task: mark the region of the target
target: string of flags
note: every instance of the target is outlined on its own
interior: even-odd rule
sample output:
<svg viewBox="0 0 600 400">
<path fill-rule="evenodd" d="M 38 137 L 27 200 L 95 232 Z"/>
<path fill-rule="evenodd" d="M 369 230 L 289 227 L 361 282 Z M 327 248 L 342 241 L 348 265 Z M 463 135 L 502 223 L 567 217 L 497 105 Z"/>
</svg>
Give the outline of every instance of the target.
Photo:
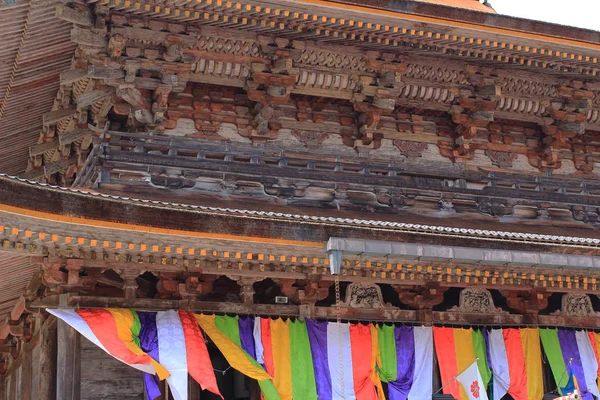
<svg viewBox="0 0 600 400">
<path fill-rule="evenodd" d="M 305 321 L 250 317 L 203 315 L 181 310 L 140 312 L 130 309 L 48 309 L 49 313 L 64 321 L 93 343 L 115 358 L 143 372 L 148 400 L 160 397 L 159 381 L 165 379 L 175 400 L 187 400 L 188 374 L 203 388 L 221 397 L 214 372 L 225 374 L 230 368 L 258 381 L 264 400 L 385 400 L 383 386 L 387 384 L 387 397 L 391 400 L 416 400 L 431 399 L 433 395 L 433 365 L 436 357 L 439 367 L 443 392 L 459 400 L 488 400 L 488 391 L 492 399 L 501 399 L 506 393 L 516 400 L 538 400 L 544 397 L 542 371 L 542 348 L 548 360 L 560 395 L 587 400 L 599 398 L 598 375 L 600 336 L 594 332 L 532 328 L 482 329 L 342 323 L 312 320 Z M 217 347 L 230 366 L 223 371 L 214 369 L 207 348 L 205 336 Z"/>
</svg>

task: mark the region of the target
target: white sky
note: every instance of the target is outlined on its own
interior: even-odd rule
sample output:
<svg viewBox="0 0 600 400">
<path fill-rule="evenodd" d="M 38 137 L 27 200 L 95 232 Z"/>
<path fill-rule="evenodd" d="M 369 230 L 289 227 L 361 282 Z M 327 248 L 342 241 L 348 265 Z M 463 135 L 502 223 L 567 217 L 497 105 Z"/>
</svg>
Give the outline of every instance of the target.
<svg viewBox="0 0 600 400">
<path fill-rule="evenodd" d="M 508 15 L 530 19 L 550 22 L 600 31 L 600 0 L 488 0 L 489 2 L 498 13 Z"/>
</svg>

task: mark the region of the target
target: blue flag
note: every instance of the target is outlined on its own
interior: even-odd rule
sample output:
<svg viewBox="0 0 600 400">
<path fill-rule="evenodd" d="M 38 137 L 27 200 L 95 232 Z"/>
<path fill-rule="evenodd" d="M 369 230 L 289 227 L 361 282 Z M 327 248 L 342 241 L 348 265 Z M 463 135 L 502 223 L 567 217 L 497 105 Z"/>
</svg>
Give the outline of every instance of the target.
<svg viewBox="0 0 600 400">
<path fill-rule="evenodd" d="M 568 382 L 567 382 L 566 386 L 562 387 L 560 387 L 560 390 L 563 395 L 567 395 L 574 392 L 576 388 L 575 387 L 574 377 L 573 372 L 571 367 L 569 366 Z"/>
</svg>

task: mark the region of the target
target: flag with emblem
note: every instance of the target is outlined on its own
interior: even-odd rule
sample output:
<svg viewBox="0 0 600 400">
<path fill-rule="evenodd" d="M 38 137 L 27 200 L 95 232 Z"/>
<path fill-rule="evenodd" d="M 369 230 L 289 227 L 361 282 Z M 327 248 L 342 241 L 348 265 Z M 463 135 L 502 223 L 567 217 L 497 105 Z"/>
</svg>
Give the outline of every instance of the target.
<svg viewBox="0 0 600 400">
<path fill-rule="evenodd" d="M 456 379 L 461 385 L 464 392 L 461 389 L 461 399 L 476 400 L 489 400 L 486 391 L 476 360 L 470 365 L 470 366 L 456 377 Z"/>
</svg>

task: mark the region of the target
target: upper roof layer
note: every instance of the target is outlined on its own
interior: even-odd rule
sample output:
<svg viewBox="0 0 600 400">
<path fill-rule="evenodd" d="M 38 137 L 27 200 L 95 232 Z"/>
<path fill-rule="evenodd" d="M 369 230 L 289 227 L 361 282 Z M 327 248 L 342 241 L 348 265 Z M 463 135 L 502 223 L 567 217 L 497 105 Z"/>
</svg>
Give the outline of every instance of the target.
<svg viewBox="0 0 600 400">
<path fill-rule="evenodd" d="M 483 4 L 477 0 L 416 0 L 422 2 L 433 3 L 446 6 L 450 6 L 452 7 L 469 9 L 477 11 L 494 13 L 495 12 L 492 8 L 488 6 Z"/>
<path fill-rule="evenodd" d="M 50 0 L 42 2 L 24 2 L 11 6 L 0 2 L 0 35 L 2 42 L 0 49 L 0 132 L 0 172 L 19 173 L 25 170 L 29 154 L 27 149 L 38 140 L 42 126 L 42 115 L 51 110 L 59 88 L 59 73 L 70 68 L 75 45 L 70 38 L 72 24 L 56 18 L 56 7 L 61 1 Z"/>
</svg>

